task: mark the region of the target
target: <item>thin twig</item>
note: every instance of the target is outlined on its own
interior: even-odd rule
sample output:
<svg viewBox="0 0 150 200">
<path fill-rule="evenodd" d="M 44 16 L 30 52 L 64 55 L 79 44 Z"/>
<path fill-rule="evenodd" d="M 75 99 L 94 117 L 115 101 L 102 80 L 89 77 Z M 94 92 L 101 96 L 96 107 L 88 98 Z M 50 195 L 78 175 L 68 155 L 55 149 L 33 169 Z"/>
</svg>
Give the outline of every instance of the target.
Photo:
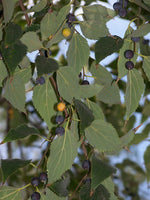
<svg viewBox="0 0 150 200">
<path fill-rule="evenodd" d="M 30 24 L 30 20 L 28 14 L 27 15 L 26 10 L 22 2 L 22 0 L 19 0 L 18 2 L 21 8 L 24 13 L 27 23 L 28 26 L 30 26 L 31 22 Z"/>
</svg>

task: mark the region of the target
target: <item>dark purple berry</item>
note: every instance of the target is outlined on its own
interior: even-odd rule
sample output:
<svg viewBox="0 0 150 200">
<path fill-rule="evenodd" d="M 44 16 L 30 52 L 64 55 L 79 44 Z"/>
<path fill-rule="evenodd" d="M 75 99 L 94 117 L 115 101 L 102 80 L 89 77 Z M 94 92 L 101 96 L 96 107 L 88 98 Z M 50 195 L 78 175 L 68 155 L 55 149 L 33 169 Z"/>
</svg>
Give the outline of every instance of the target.
<svg viewBox="0 0 150 200">
<path fill-rule="evenodd" d="M 57 117 L 56 115 L 55 122 L 58 124 L 62 124 L 64 120 L 64 117 L 62 115 L 58 115 Z"/>
<path fill-rule="evenodd" d="M 131 61 L 127 61 L 125 64 L 126 69 L 131 70 L 134 68 L 134 63 Z"/>
<path fill-rule="evenodd" d="M 34 200 L 40 200 L 41 196 L 40 193 L 36 192 L 34 192 L 33 194 L 32 192 L 31 199 Z"/>
<path fill-rule="evenodd" d="M 82 164 L 82 168 L 89 171 L 91 167 L 91 164 L 89 160 L 84 160 Z"/>
<path fill-rule="evenodd" d="M 55 133 L 62 136 L 65 132 L 65 129 L 64 128 L 60 126 L 61 127 L 57 127 Z"/>
<path fill-rule="evenodd" d="M 41 182 L 47 182 L 48 178 L 47 173 L 46 172 L 42 172 L 41 174 L 40 172 L 39 178 Z"/>
<path fill-rule="evenodd" d="M 142 43 L 145 45 L 147 45 L 149 42 L 149 40 L 147 39 L 143 39 Z"/>
<path fill-rule="evenodd" d="M 89 85 L 89 81 L 85 80 L 84 79 L 81 83 L 81 85 Z"/>
<path fill-rule="evenodd" d="M 76 20 L 74 19 L 76 19 L 74 14 L 70 13 L 66 16 L 66 18 L 68 22 L 72 22 Z"/>
<path fill-rule="evenodd" d="M 133 58 L 134 54 L 135 53 L 131 50 L 126 50 L 124 53 L 125 58 L 129 59 Z"/>
<path fill-rule="evenodd" d="M 33 177 L 31 181 L 31 184 L 35 187 L 39 185 L 40 184 L 40 180 L 39 177 Z"/>
<path fill-rule="evenodd" d="M 91 185 L 91 178 L 86 178 L 83 183 L 86 184 L 86 183 L 90 183 Z"/>
<path fill-rule="evenodd" d="M 134 42 L 139 42 L 140 41 L 140 37 L 133 37 L 130 39 Z"/>
<path fill-rule="evenodd" d="M 82 77 L 82 73 L 80 71 L 79 76 L 80 79 Z"/>
<path fill-rule="evenodd" d="M 43 85 L 45 82 L 45 78 L 43 77 L 39 77 L 38 79 L 37 77 L 36 84 L 38 84 Z"/>
<path fill-rule="evenodd" d="M 121 17 L 125 17 L 127 13 L 126 9 L 125 8 L 121 8 L 119 11 L 119 16 Z"/>
<path fill-rule="evenodd" d="M 121 3 L 117 2 L 113 4 L 113 8 L 115 11 L 119 11 L 122 7 Z"/>
</svg>

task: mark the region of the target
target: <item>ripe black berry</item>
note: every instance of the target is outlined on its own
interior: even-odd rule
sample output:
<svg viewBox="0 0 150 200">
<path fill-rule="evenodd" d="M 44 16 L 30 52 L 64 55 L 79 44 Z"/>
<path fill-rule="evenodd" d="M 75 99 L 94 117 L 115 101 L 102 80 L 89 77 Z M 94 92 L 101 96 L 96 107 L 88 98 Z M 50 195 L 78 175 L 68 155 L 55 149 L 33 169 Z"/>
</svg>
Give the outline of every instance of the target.
<svg viewBox="0 0 150 200">
<path fill-rule="evenodd" d="M 71 29 L 72 26 L 72 22 L 75 21 L 75 15 L 70 13 L 66 16 L 67 21 L 66 22 Z"/>
<path fill-rule="evenodd" d="M 41 78 L 37 78 L 36 83 L 37 84 L 43 85 L 45 82 L 45 78 L 43 77 L 39 77 Z"/>
<path fill-rule="evenodd" d="M 84 79 L 81 83 L 81 85 L 89 85 L 89 81 L 85 80 Z"/>
<path fill-rule="evenodd" d="M 64 117 L 62 115 L 58 115 L 57 117 L 56 115 L 55 122 L 58 124 L 62 124 L 64 120 Z"/>
<path fill-rule="evenodd" d="M 40 184 L 40 180 L 39 177 L 33 177 L 31 181 L 31 184 L 35 187 L 39 185 Z"/>
<path fill-rule="evenodd" d="M 125 17 L 127 13 L 126 9 L 125 8 L 121 8 L 119 11 L 119 16 L 121 17 Z"/>
<path fill-rule="evenodd" d="M 60 126 L 61 127 L 57 127 L 55 133 L 61 135 L 61 136 L 65 133 L 65 129 L 64 128 Z"/>
<path fill-rule="evenodd" d="M 82 77 L 82 73 L 80 71 L 79 76 L 80 79 Z"/>
<path fill-rule="evenodd" d="M 36 192 L 34 192 L 33 194 L 32 192 L 31 199 L 34 200 L 40 200 L 41 196 L 40 193 Z"/>
<path fill-rule="evenodd" d="M 134 42 L 139 42 L 140 41 L 140 37 L 133 37 L 130 39 Z"/>
<path fill-rule="evenodd" d="M 135 53 L 131 50 L 126 50 L 124 53 L 125 58 L 129 59 L 133 58 L 134 54 Z"/>
<path fill-rule="evenodd" d="M 117 2 L 113 4 L 113 8 L 115 11 L 119 11 L 122 7 L 121 3 Z"/>
<path fill-rule="evenodd" d="M 91 184 L 91 178 L 86 178 L 83 182 L 84 184 L 89 183 Z"/>
<path fill-rule="evenodd" d="M 127 61 L 125 64 L 126 69 L 130 70 L 134 68 L 134 63 L 131 61 Z"/>
<path fill-rule="evenodd" d="M 47 173 L 46 172 L 42 172 L 41 174 L 40 172 L 39 178 L 41 182 L 47 182 L 48 178 Z"/>
<path fill-rule="evenodd" d="M 89 160 L 84 160 L 82 164 L 82 168 L 89 171 L 91 167 L 91 164 Z"/>
</svg>

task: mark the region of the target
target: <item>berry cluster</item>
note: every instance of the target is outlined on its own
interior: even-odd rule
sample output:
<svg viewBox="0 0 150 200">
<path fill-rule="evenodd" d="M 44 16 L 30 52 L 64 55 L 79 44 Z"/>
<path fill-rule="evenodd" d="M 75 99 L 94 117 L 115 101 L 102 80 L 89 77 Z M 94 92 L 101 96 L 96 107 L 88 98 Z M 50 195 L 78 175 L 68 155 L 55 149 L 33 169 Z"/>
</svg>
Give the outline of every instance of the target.
<svg viewBox="0 0 150 200">
<path fill-rule="evenodd" d="M 41 174 L 37 177 L 33 177 L 31 181 L 31 185 L 33 185 L 35 187 L 39 186 L 42 181 L 45 185 L 47 183 L 48 179 L 48 177 L 46 172 L 41 172 L 43 173 L 39 173 Z M 34 200 L 40 200 L 41 196 L 39 192 L 33 192 L 31 196 L 31 199 Z"/>
<path fill-rule="evenodd" d="M 113 5 L 114 10 L 117 11 L 120 17 L 125 17 L 127 13 L 126 8 L 128 5 L 128 0 L 119 0 L 119 2 L 115 2 Z"/>
<path fill-rule="evenodd" d="M 125 58 L 129 59 L 130 60 L 125 63 L 125 65 L 126 69 L 130 70 L 134 68 L 134 64 L 131 60 L 130 62 L 131 57 L 132 59 L 134 55 L 134 52 L 131 50 L 126 50 L 124 53 Z"/>
</svg>

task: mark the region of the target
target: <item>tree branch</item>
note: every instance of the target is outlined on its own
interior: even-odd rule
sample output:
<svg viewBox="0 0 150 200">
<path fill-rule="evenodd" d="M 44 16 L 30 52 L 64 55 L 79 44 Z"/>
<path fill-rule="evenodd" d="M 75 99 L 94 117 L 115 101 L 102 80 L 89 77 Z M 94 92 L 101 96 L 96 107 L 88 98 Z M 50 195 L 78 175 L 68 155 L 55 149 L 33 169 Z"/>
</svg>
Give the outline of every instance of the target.
<svg viewBox="0 0 150 200">
<path fill-rule="evenodd" d="M 22 2 L 22 0 L 19 0 L 18 2 L 21 8 L 24 13 L 27 23 L 28 26 L 30 26 L 30 20 L 28 14 L 27 15 L 26 10 Z"/>
</svg>

